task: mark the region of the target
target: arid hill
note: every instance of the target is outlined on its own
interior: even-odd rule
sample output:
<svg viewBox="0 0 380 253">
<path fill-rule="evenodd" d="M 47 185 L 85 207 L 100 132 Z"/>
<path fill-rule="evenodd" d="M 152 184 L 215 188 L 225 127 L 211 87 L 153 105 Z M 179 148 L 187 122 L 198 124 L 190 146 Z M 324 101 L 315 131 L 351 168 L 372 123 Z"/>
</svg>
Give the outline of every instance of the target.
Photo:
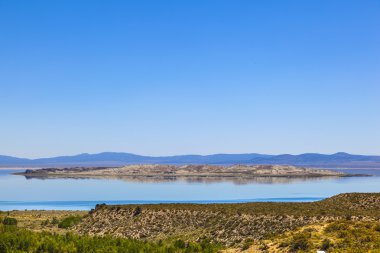
<svg viewBox="0 0 380 253">
<path fill-rule="evenodd" d="M 264 239 L 271 235 L 283 233 L 302 226 L 318 223 L 341 220 L 380 221 L 380 194 L 354 194 L 342 194 L 318 202 L 300 203 L 255 203 L 233 204 L 169 204 L 147 205 L 119 205 L 115 206 L 99 205 L 79 224 L 73 229 L 80 233 L 94 235 L 110 235 L 129 238 L 152 240 L 165 239 L 174 237 L 197 241 L 207 239 L 227 245 L 233 245 L 248 239 Z"/>
<path fill-rule="evenodd" d="M 83 249 L 83 242 L 89 240 L 91 244 L 105 240 L 107 245 L 114 243 L 119 246 L 122 239 L 127 243 L 141 246 L 147 244 L 153 249 L 163 245 L 176 245 L 184 251 L 169 251 L 172 252 L 193 252 L 187 245 L 197 245 L 202 247 L 194 252 L 215 252 L 233 253 L 242 252 L 246 253 L 259 252 L 265 253 L 314 252 L 318 250 L 327 250 L 327 252 L 376 252 L 380 249 L 380 193 L 350 193 L 335 196 L 318 202 L 300 203 L 256 203 L 234 204 L 167 204 L 145 205 L 118 205 L 112 206 L 101 204 L 88 213 L 75 211 L 20 211 L 0 212 L 0 235 L 3 239 L 12 244 L 15 249 L 29 245 L 34 245 L 37 249 L 43 244 L 58 246 L 52 240 L 65 245 L 66 239 L 71 238 L 79 249 Z M 8 220 L 17 220 L 18 231 L 15 227 L 3 225 Z M 207 250 L 202 250 L 205 242 L 209 246 Z M 75 252 L 72 249 L 64 252 Z M 46 234 L 51 231 L 55 234 Z M 110 250 L 101 252 L 114 252 Z M 46 233 L 37 233 L 42 231 Z"/>
</svg>

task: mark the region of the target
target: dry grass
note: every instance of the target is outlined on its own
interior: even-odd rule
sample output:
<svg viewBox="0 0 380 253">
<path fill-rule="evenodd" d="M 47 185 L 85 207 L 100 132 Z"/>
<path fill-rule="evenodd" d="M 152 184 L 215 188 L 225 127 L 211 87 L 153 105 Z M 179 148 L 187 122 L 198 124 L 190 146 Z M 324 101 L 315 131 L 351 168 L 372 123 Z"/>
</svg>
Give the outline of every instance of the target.
<svg viewBox="0 0 380 253">
<path fill-rule="evenodd" d="M 88 213 L 85 211 L 55 211 L 33 210 L 27 211 L 18 211 L 0 212 L 0 217 L 7 217 L 16 218 L 18 222 L 17 227 L 23 228 L 34 231 L 47 231 L 51 232 L 62 233 L 66 232 L 66 230 L 58 228 L 58 222 L 62 220 L 67 217 L 74 215 L 84 216 Z M 55 222 L 51 221 L 55 220 Z"/>
</svg>

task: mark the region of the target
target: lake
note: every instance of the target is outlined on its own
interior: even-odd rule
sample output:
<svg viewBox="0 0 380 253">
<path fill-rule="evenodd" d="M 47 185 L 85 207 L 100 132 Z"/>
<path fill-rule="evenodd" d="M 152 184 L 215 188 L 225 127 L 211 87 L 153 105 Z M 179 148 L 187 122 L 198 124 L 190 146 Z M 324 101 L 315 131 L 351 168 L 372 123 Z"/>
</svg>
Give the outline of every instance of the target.
<svg viewBox="0 0 380 253">
<path fill-rule="evenodd" d="M 89 210 L 99 203 L 115 204 L 142 203 L 234 203 L 256 201 L 292 201 L 296 202 L 315 201 L 341 193 L 352 192 L 380 192 L 380 170 L 371 169 L 355 170 L 343 170 L 352 173 L 362 173 L 375 175 L 371 177 L 318 178 L 304 179 L 274 178 L 263 178 L 255 180 L 241 180 L 235 181 L 227 180 L 151 180 L 89 179 L 27 179 L 23 176 L 12 175 L 16 170 L 2 170 L 0 172 L 0 210 L 32 210 L 36 209 L 57 210 Z"/>
</svg>

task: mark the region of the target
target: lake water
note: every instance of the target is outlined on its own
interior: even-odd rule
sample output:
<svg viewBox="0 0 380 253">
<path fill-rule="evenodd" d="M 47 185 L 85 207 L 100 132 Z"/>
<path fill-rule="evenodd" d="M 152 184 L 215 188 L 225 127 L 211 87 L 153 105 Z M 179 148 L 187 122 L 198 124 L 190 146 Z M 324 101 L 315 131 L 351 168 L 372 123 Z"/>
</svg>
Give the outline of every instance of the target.
<svg viewBox="0 0 380 253">
<path fill-rule="evenodd" d="M 195 180 L 149 180 L 141 181 L 137 180 L 103 179 L 27 179 L 23 176 L 11 175 L 16 170 L 0 170 L 0 210 L 31 210 L 35 209 L 58 210 L 89 210 L 99 203 L 116 204 L 139 203 L 230 203 L 257 201 L 315 201 L 341 193 L 352 192 L 380 192 L 380 170 L 347 170 L 353 173 L 363 173 L 376 175 L 372 177 L 323 178 L 303 180 L 299 179 L 292 180 L 284 178 L 271 179 L 265 178 L 254 180 L 225 181 Z"/>
</svg>

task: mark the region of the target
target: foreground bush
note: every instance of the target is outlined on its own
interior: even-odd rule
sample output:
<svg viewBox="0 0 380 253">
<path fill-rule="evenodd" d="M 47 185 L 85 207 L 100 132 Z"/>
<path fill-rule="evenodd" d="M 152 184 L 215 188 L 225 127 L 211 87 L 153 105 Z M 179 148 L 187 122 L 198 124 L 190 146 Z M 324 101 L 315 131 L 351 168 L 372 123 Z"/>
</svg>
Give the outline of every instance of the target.
<svg viewBox="0 0 380 253">
<path fill-rule="evenodd" d="M 79 216 L 70 216 L 64 219 L 60 222 L 59 222 L 58 226 L 59 228 L 63 228 L 66 229 L 71 227 L 77 224 L 81 221 L 82 218 Z"/>
<path fill-rule="evenodd" d="M 185 243 L 181 241 L 169 242 L 161 242 L 155 243 L 126 239 L 107 237 L 97 237 L 81 236 L 68 233 L 64 235 L 53 234 L 45 232 L 39 233 L 21 229 L 13 226 L 6 226 L 0 225 L 0 253 L 76 253 L 145 253 L 155 252 L 160 253 L 183 253 L 202 252 L 209 253 L 218 251 L 219 247 L 205 242 L 197 244 L 195 243 Z"/>
<path fill-rule="evenodd" d="M 285 234 L 274 236 L 277 246 L 277 252 L 285 252 L 298 253 L 315 252 L 318 250 L 322 250 L 331 253 L 380 253 L 380 222 L 350 221 L 341 220 L 329 223 L 324 228 L 323 226 L 318 229 L 305 228 Z"/>
<path fill-rule="evenodd" d="M 6 217 L 2 220 L 2 224 L 5 225 L 17 225 L 17 220 L 14 218 Z"/>
</svg>

